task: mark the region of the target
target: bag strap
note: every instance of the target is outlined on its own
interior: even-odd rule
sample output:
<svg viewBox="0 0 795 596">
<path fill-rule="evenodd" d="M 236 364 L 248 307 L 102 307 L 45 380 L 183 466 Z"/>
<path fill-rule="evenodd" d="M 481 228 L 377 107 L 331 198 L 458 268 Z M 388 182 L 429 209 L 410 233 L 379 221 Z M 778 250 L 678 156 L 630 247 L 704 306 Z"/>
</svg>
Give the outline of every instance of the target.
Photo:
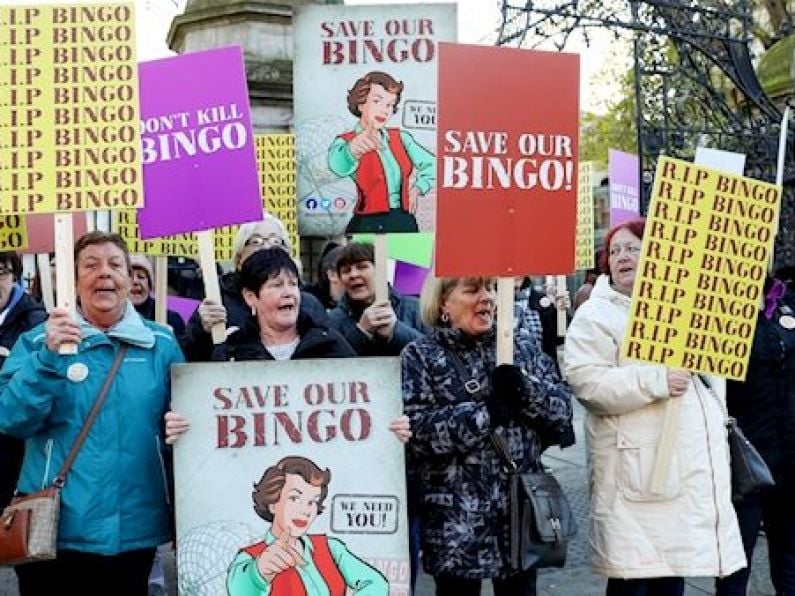
<svg viewBox="0 0 795 596">
<path fill-rule="evenodd" d="M 709 394 L 713 397 L 719 408 L 724 418 L 724 423 L 727 427 L 733 425 L 735 421 L 734 418 L 729 415 L 727 405 L 722 401 L 721 401 L 717 394 L 708 381 L 708 379 L 703 374 L 699 373 L 694 375 L 694 379 L 698 379 L 704 386 Z M 697 393 L 700 393 L 698 381 L 694 383 Z"/>
<path fill-rule="evenodd" d="M 465 390 L 468 393 L 478 400 L 482 398 L 484 392 L 482 384 L 470 375 L 460 357 L 453 350 L 443 347 L 446 354 Z M 490 436 L 491 440 L 502 462 L 504 470 L 506 474 L 513 474 L 517 472 L 518 468 L 517 464 L 510 456 L 505 438 L 491 431 Z"/>
<path fill-rule="evenodd" d="M 65 483 L 67 474 L 68 474 L 80 449 L 104 402 L 108 392 L 127 350 L 127 346 L 123 343 L 119 349 L 112 364 L 111 368 L 106 377 L 96 400 L 66 458 L 65 462 L 53 481 L 53 485 L 59 488 L 63 487 Z"/>
</svg>

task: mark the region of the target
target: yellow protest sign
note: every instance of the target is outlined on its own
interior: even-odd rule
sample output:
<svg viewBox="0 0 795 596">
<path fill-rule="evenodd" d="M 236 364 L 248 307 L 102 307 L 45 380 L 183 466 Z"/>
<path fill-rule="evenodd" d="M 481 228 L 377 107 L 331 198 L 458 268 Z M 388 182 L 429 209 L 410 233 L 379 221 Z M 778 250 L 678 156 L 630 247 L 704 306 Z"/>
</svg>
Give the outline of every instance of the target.
<svg viewBox="0 0 795 596">
<path fill-rule="evenodd" d="M 92 4 L 88 5 L 0 7 L 0 103 L 6 106 L 0 116 L 0 214 L 46 213 L 141 207 L 143 202 L 139 153 L 139 111 L 133 4 Z"/>
<path fill-rule="evenodd" d="M 145 240 L 141 239 L 137 219 L 137 211 L 130 210 L 128 211 L 115 211 L 112 215 L 112 229 L 118 233 L 125 241 L 130 252 L 144 254 L 151 256 L 163 256 L 186 257 L 196 259 L 199 253 L 196 234 L 189 233 Z M 215 250 L 215 257 L 217 261 L 232 260 L 232 243 L 238 226 L 226 226 L 214 230 Z"/>
<path fill-rule="evenodd" d="M 659 160 L 632 300 L 631 315 L 622 347 L 623 357 L 740 380 L 745 377 L 769 256 L 772 251 L 782 188 L 772 184 L 729 174 L 683 161 L 664 157 Z"/>
<path fill-rule="evenodd" d="M 263 201 L 263 209 L 283 222 L 288 232 L 293 250 L 293 257 L 300 258 L 300 240 L 298 232 L 296 200 L 295 134 L 264 134 L 255 136 L 255 144 Z"/>
<path fill-rule="evenodd" d="M 580 270 L 590 269 L 594 267 L 594 215 L 592 178 L 593 174 L 593 162 L 579 162 L 578 179 L 577 220 L 575 252 L 575 269 Z"/>
<path fill-rule="evenodd" d="M 0 251 L 24 251 L 28 246 L 28 236 L 26 227 L 24 217 L 17 215 L 9 215 L 7 216 L 0 216 Z"/>
</svg>

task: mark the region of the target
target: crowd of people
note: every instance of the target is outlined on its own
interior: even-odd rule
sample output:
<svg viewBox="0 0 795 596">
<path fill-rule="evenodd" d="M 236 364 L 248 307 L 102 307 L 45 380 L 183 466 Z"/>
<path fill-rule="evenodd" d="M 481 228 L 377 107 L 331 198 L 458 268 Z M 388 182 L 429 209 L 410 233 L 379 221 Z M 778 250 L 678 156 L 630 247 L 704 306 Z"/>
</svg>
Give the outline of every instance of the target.
<svg viewBox="0 0 795 596">
<path fill-rule="evenodd" d="M 402 359 L 403 415 L 392 420 L 388 428 L 405 447 L 412 588 L 421 565 L 434 579 L 437 596 L 480 595 L 483 580 L 491 580 L 497 596 L 536 595 L 536 570 L 512 567 L 509 549 L 511 529 L 509 484 L 496 445 L 501 442 L 520 472 L 543 470 L 542 454 L 548 447 L 574 444 L 573 397 L 586 409 L 583 439 L 586 443 L 590 505 L 587 533 L 593 571 L 607 578 L 608 596 L 682 596 L 687 576 L 715 577 L 719 596 L 746 594 L 755 543 L 763 525 L 768 543 L 771 575 L 777 594 L 795 595 L 795 514 L 790 506 L 795 487 L 795 349 L 795 291 L 789 268 L 767 279 L 745 382 L 730 381 L 622 358 L 621 351 L 645 228 L 643 220 L 622 223 L 607 233 L 598 266 L 575 297 L 573 317 L 564 339 L 557 334 L 557 312 L 573 309 L 567 294 L 547 285 L 539 292 L 526 277 L 515 282 L 513 364 L 497 364 L 495 280 L 483 277 L 427 278 L 419 299 L 390 290 L 386 300 L 377 300 L 374 246 L 356 242 L 332 245 L 322 256 L 315 285 L 305 286 L 282 222 L 268 215 L 263 221 L 242 225 L 234 242 L 234 269 L 220 278 L 221 302 L 204 298 L 187 324 L 170 311 L 166 326 L 154 322 L 153 269 L 146 257 L 130 255 L 120 236 L 95 230 L 77 240 L 74 250 L 77 310 L 55 308 L 49 313 L 23 289 L 20 257 L 0 252 L 0 508 L 15 494 L 32 493 L 52 483 L 96 398 L 108 369 L 121 350 L 123 359 L 105 402 L 63 487 L 56 559 L 16 566 L 21 596 L 54 594 L 146 596 L 157 572 L 156 547 L 172 540 L 170 446 L 191 429 L 190 420 L 170 408 L 170 366 L 175 363 L 392 356 Z M 727 409 L 767 461 L 777 483 L 770 493 L 733 503 L 724 413 Z M 268 535 L 273 548 L 249 553 L 229 581 L 247 593 L 267 593 L 280 569 L 312 561 L 313 545 L 293 540 L 279 562 L 274 557 L 289 546 Z M 650 480 L 668 402 L 677 400 L 680 416 L 670 469 L 662 490 L 650 491 Z M 210 331 L 219 323 L 226 327 L 225 341 L 214 345 Z M 279 486 L 293 482 L 290 471 Z"/>
</svg>

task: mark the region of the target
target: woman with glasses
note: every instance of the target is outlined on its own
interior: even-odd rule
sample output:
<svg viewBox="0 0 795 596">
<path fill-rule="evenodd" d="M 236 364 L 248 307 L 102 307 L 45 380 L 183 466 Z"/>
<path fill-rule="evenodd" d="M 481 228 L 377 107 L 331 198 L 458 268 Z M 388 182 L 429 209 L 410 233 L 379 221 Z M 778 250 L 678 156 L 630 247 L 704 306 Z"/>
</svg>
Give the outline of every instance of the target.
<svg viewBox="0 0 795 596">
<path fill-rule="evenodd" d="M 189 321 L 185 335 L 182 340 L 182 347 L 187 361 L 207 361 L 211 359 L 213 347 L 210 331 L 215 324 L 224 323 L 228 329 L 234 328 L 243 329 L 250 317 L 250 309 L 244 300 L 241 292 L 240 271 L 243 264 L 249 256 L 260 250 L 275 247 L 285 250 L 289 255 L 292 249 L 287 231 L 282 222 L 272 215 L 265 214 L 262 220 L 241 225 L 233 242 L 233 257 L 235 270 L 222 276 L 219 281 L 221 292 L 221 304 L 209 299 L 204 299 Z M 301 291 L 301 311 L 318 323 L 325 325 L 328 319 L 325 309 L 313 295 Z"/>
<path fill-rule="evenodd" d="M 709 380 L 714 396 L 698 377 L 665 366 L 629 360 L 621 356 L 621 347 L 628 319 L 645 224 L 644 219 L 617 224 L 607 235 L 599 264 L 603 274 L 598 279 L 588 301 L 578 309 L 566 336 L 563 373 L 587 411 L 585 426 L 589 462 L 591 563 L 597 573 L 608 577 L 607 596 L 682 596 L 685 576 L 726 576 L 746 565 L 736 516 L 732 507 L 728 450 L 724 420 L 718 400 L 724 400 L 725 383 Z M 668 400 L 680 400 L 674 451 L 663 487 L 653 492 L 650 483 Z"/>
<path fill-rule="evenodd" d="M 20 283 L 22 272 L 22 261 L 16 252 L 0 252 L 0 367 L 4 363 L 12 348 L 20 335 L 44 321 L 47 317 L 44 307 L 24 291 Z M 24 442 L 0 433 L 0 510 L 11 501 L 18 478 L 24 451 Z"/>
</svg>

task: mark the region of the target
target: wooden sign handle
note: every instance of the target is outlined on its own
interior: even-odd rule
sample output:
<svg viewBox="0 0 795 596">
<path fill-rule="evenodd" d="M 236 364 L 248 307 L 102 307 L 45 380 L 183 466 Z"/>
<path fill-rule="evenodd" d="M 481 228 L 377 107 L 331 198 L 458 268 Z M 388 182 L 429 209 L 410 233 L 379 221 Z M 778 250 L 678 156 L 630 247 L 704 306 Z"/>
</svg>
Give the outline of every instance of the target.
<svg viewBox="0 0 795 596">
<path fill-rule="evenodd" d="M 36 254 L 37 269 L 39 277 L 39 288 L 44 305 L 48 313 L 51 312 L 55 304 L 54 290 L 52 280 L 52 269 L 49 254 L 45 253 Z"/>
<path fill-rule="evenodd" d="M 214 250 L 214 230 L 204 230 L 196 233 L 197 235 L 200 262 L 204 283 L 205 294 L 206 298 L 216 301 L 218 304 L 222 304 L 219 282 L 217 274 L 216 262 Z M 226 338 L 226 326 L 222 323 L 212 326 L 212 338 L 214 344 L 220 344 L 224 342 Z"/>
<path fill-rule="evenodd" d="M 497 365 L 504 364 L 513 364 L 514 358 L 513 349 L 514 345 L 513 340 L 514 333 L 513 329 L 514 325 L 514 278 L 510 277 L 500 277 L 497 281 L 497 316 L 496 361 Z"/>
<path fill-rule="evenodd" d="M 74 252 L 73 215 L 69 213 L 56 213 L 54 217 L 54 232 L 56 267 L 56 299 L 58 307 L 68 309 L 74 312 L 76 307 L 75 292 L 75 275 Z M 78 353 L 78 344 L 63 344 L 59 345 L 59 355 L 72 355 Z"/>
<path fill-rule="evenodd" d="M 567 312 L 566 308 L 559 308 L 557 305 L 557 298 L 564 295 L 567 289 L 566 284 L 566 277 L 561 275 L 555 277 L 556 291 L 557 325 L 557 333 L 558 337 L 565 337 L 567 326 Z"/>
<path fill-rule="evenodd" d="M 167 278 L 168 270 L 168 256 L 155 256 L 155 265 L 155 321 L 162 325 L 167 325 L 167 294 L 168 282 Z"/>
<path fill-rule="evenodd" d="M 374 239 L 375 293 L 375 302 L 385 302 L 389 297 L 387 275 L 387 238 L 386 234 L 376 234 Z"/>
</svg>

